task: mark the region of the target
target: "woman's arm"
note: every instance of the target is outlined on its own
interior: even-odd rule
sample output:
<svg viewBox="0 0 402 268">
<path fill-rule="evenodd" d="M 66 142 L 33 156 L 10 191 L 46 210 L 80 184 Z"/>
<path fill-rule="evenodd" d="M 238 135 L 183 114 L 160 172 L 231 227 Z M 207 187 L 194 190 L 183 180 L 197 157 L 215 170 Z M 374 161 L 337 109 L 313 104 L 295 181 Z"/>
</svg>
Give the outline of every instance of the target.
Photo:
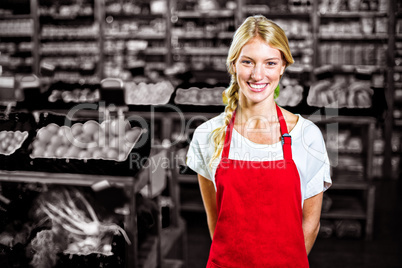
<svg viewBox="0 0 402 268">
<path fill-rule="evenodd" d="M 213 182 L 202 176 L 198 174 L 198 179 L 201 193 L 207 217 L 207 221 L 211 238 L 212 240 L 214 232 L 217 220 L 217 211 L 216 198 L 216 194 Z"/>
<path fill-rule="evenodd" d="M 309 254 L 313 246 L 319 231 L 320 225 L 321 205 L 322 207 L 323 192 L 318 194 L 305 200 L 304 199 L 303 212 L 303 221 L 302 225 L 304 236 L 306 250 L 308 255 Z"/>
</svg>

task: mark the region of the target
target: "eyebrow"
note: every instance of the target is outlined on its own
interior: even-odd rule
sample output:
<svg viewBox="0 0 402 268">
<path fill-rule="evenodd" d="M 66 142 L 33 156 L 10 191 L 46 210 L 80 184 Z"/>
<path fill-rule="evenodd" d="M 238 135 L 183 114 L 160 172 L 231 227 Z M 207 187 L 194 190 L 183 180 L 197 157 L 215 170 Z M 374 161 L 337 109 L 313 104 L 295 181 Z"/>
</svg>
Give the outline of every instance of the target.
<svg viewBox="0 0 402 268">
<path fill-rule="evenodd" d="M 274 57 L 273 58 L 269 58 L 265 59 L 265 61 L 274 60 L 280 60 L 280 58 Z M 251 60 L 253 60 L 253 58 L 246 56 L 241 56 L 241 58 L 247 58 Z"/>
</svg>

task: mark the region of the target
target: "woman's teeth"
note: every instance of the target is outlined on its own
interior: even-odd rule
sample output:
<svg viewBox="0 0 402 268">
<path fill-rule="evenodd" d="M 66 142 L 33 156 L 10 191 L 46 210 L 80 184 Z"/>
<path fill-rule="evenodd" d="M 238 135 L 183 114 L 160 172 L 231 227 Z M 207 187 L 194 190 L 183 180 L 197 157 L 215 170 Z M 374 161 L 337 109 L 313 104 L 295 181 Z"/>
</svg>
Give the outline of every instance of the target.
<svg viewBox="0 0 402 268">
<path fill-rule="evenodd" d="M 249 83 L 250 87 L 257 89 L 261 89 L 264 88 L 267 84 L 250 84 Z"/>
</svg>

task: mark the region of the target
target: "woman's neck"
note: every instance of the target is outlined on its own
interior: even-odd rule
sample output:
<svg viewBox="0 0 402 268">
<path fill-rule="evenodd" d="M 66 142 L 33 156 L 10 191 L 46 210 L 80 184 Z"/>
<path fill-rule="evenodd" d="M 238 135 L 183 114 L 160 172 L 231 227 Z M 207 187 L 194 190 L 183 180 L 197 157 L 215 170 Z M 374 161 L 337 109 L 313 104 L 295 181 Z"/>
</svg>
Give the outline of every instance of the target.
<svg viewBox="0 0 402 268">
<path fill-rule="evenodd" d="M 276 108 L 276 104 L 273 99 L 272 101 L 267 101 L 256 104 L 248 104 L 243 102 L 239 102 L 239 106 L 236 113 L 236 124 L 244 125 L 245 123 L 249 127 L 253 128 L 259 126 L 278 122 L 278 118 Z"/>
</svg>

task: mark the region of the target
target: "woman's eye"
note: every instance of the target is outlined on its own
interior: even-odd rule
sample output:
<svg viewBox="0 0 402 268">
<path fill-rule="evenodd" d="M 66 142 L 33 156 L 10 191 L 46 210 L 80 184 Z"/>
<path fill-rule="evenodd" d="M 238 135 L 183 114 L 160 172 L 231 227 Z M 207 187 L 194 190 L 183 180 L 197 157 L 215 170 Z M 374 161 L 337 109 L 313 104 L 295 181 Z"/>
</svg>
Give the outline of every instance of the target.
<svg viewBox="0 0 402 268">
<path fill-rule="evenodd" d="M 242 61 L 243 64 L 247 64 L 247 65 L 251 64 L 251 61 L 246 60 Z"/>
<path fill-rule="evenodd" d="M 267 62 L 267 65 L 272 66 L 276 65 L 278 63 L 274 62 Z"/>
</svg>

